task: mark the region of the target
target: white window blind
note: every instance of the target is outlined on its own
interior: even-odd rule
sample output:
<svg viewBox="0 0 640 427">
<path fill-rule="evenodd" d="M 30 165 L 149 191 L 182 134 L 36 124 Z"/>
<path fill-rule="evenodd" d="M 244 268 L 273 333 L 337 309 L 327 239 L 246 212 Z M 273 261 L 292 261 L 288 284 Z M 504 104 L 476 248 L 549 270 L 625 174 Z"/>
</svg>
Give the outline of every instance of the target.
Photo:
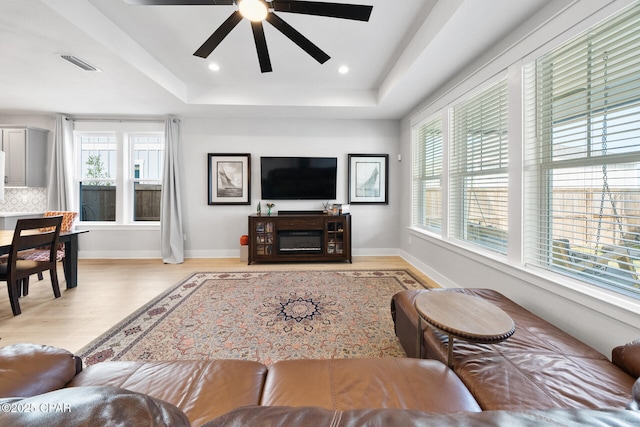
<svg viewBox="0 0 640 427">
<path fill-rule="evenodd" d="M 442 190 L 441 185 L 442 163 L 442 119 L 440 115 L 438 118 L 429 120 L 413 127 L 412 131 L 413 163 L 412 167 L 413 178 L 412 226 L 440 234 L 442 230 Z"/>
<path fill-rule="evenodd" d="M 471 98 L 453 107 L 452 112 L 452 140 L 450 175 L 450 226 L 451 236 L 466 241 L 506 254 L 507 244 L 508 195 L 507 190 L 508 179 L 507 90 L 506 78 Z"/>
<path fill-rule="evenodd" d="M 634 6 L 525 66 L 525 216 L 525 262 L 629 295 L 640 297 L 638 274 L 640 257 L 640 7 Z"/>
</svg>

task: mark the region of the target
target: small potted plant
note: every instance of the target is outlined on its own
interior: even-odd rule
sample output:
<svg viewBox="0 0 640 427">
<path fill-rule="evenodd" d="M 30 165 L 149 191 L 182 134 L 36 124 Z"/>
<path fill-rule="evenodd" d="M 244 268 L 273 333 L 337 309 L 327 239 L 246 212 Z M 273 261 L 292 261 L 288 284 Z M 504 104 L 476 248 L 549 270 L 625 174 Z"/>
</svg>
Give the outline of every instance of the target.
<svg viewBox="0 0 640 427">
<path fill-rule="evenodd" d="M 266 204 L 267 208 L 267 215 L 270 216 L 272 211 L 272 208 L 276 205 L 273 203 L 268 203 Z"/>
</svg>

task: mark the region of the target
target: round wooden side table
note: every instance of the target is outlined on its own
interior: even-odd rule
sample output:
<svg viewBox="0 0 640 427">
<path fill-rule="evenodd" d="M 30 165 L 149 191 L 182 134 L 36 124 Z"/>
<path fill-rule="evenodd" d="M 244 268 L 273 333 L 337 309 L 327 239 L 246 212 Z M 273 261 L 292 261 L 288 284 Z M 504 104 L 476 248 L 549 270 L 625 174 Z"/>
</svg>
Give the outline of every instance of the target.
<svg viewBox="0 0 640 427">
<path fill-rule="evenodd" d="M 415 300 L 415 307 L 418 313 L 417 355 L 420 359 L 422 344 L 422 320 L 436 329 L 448 334 L 448 366 L 452 368 L 454 338 L 463 339 L 469 341 L 483 343 L 497 343 L 503 341 L 512 336 L 515 331 L 515 325 L 510 316 L 498 307 L 481 298 L 461 293 L 444 290 L 423 291 Z"/>
</svg>

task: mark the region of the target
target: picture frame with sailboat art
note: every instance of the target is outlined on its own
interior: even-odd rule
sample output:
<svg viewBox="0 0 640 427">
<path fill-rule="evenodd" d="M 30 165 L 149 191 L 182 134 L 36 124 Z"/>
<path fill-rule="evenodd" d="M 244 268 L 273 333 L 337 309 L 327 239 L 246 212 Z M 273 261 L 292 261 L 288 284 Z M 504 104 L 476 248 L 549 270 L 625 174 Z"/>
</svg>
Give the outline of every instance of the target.
<svg viewBox="0 0 640 427">
<path fill-rule="evenodd" d="M 348 154 L 348 160 L 349 190 L 349 204 L 388 204 L 388 170 L 389 154 Z"/>
<path fill-rule="evenodd" d="M 251 158 L 250 154 L 242 154 L 208 153 L 208 205 L 247 205 L 251 204 L 251 188 L 250 190 L 251 176 L 250 170 L 251 162 Z"/>
</svg>

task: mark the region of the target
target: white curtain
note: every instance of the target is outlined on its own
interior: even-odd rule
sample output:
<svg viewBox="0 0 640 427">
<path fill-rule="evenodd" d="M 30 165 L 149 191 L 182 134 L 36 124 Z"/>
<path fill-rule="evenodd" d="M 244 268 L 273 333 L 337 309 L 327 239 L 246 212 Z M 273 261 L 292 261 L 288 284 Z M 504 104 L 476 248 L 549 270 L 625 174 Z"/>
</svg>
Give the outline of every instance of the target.
<svg viewBox="0 0 640 427">
<path fill-rule="evenodd" d="M 165 117 L 165 158 L 163 176 L 161 206 L 161 234 L 162 256 L 164 263 L 178 264 L 184 262 L 184 248 L 180 185 L 180 175 L 181 171 L 180 162 L 180 121 L 173 117 Z"/>
<path fill-rule="evenodd" d="M 50 160 L 49 176 L 47 192 L 47 210 L 62 211 L 72 210 L 73 190 L 72 185 L 70 164 L 71 160 L 73 137 L 73 122 L 69 120 L 63 114 L 58 114 L 55 119 L 55 124 L 53 137 L 52 152 Z"/>
</svg>

